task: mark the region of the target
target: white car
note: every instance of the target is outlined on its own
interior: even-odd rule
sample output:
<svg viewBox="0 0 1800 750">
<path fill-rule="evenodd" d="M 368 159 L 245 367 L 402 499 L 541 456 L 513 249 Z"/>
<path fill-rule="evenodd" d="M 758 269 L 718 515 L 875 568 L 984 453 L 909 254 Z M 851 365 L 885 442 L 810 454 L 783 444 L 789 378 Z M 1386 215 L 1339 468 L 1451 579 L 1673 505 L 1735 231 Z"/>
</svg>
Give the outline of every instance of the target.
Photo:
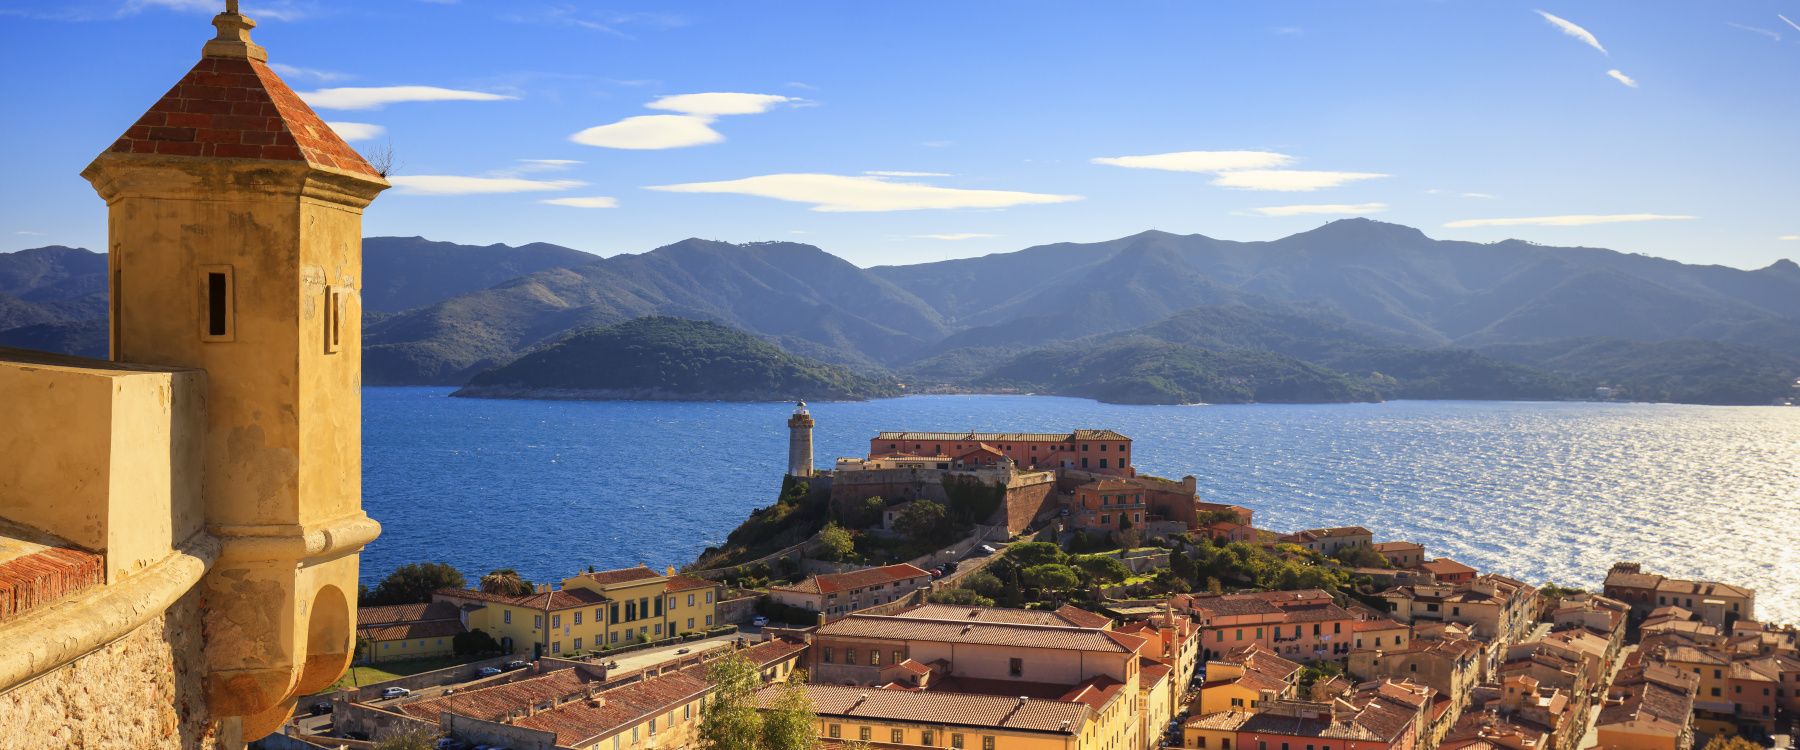
<svg viewBox="0 0 1800 750">
<path fill-rule="evenodd" d="M 382 690 L 382 698 L 387 699 L 411 696 L 411 691 L 405 688 L 399 687 L 390 687 Z"/>
<path fill-rule="evenodd" d="M 752 625 L 755 627 L 766 627 L 769 623 L 769 619 L 764 616 L 755 616 L 752 621 Z"/>
</svg>

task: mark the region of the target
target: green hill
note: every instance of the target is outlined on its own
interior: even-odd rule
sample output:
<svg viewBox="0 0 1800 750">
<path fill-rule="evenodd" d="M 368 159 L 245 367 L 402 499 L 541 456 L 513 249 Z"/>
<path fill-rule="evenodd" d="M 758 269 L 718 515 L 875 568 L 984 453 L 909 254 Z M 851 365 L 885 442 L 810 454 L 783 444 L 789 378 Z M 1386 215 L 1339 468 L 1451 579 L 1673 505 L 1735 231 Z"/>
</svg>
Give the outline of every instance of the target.
<svg viewBox="0 0 1800 750">
<path fill-rule="evenodd" d="M 1336 372 L 1277 353 L 1245 349 L 1209 350 L 1141 338 L 1110 344 L 1053 347 L 1027 352 L 999 365 L 974 383 L 977 387 L 1041 391 L 1061 395 L 1080 396 L 1112 403 L 1149 404 L 1279 402 L 1343 402 L 1379 400 L 1377 391 Z"/>
<path fill-rule="evenodd" d="M 857 400 L 900 395 L 900 387 L 891 380 L 860 375 L 845 368 L 798 357 L 754 336 L 718 323 L 657 316 L 580 332 L 505 365 L 480 373 L 453 395 L 466 397 L 619 400 L 720 400 L 724 401 Z"/>
</svg>

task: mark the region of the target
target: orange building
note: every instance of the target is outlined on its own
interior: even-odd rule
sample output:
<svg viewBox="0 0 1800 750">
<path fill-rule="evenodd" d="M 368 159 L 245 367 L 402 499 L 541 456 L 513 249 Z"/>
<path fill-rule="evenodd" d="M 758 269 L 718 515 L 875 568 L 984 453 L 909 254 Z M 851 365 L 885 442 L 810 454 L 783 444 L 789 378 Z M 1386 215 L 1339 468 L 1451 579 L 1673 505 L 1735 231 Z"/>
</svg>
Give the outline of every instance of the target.
<svg viewBox="0 0 1800 750">
<path fill-rule="evenodd" d="M 871 440 L 869 458 L 889 456 L 945 456 L 954 459 L 965 457 L 986 466 L 1003 456 L 1022 469 L 1072 469 L 1125 477 L 1135 476 L 1131 463 L 1131 439 L 1111 430 L 1080 429 L 1069 433 L 1010 433 L 882 432 Z"/>
</svg>

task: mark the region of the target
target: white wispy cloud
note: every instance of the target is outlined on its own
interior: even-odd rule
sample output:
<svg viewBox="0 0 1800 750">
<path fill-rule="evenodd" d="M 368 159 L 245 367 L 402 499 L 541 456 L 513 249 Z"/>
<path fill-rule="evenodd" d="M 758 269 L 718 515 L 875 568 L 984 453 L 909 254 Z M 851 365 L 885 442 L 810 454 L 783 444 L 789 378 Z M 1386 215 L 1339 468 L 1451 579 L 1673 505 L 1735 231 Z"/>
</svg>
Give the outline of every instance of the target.
<svg viewBox="0 0 1800 750">
<path fill-rule="evenodd" d="M 1694 220 L 1696 216 L 1646 213 L 1591 215 L 1586 214 L 1507 218 L 1472 219 L 1452 221 L 1443 225 L 1448 228 L 1462 228 L 1528 226 L 1562 227 L 1620 223 Z"/>
<path fill-rule="evenodd" d="M 15 235 L 28 236 L 46 236 L 46 232 L 27 230 L 20 230 L 14 232 Z"/>
<path fill-rule="evenodd" d="M 1624 85 L 1631 88 L 1637 88 L 1638 84 L 1636 80 L 1621 71 L 1617 69 L 1610 69 L 1605 73 L 1610 77 Z"/>
<path fill-rule="evenodd" d="M 1269 217 L 1287 217 L 1307 215 L 1363 215 L 1384 212 L 1388 207 L 1386 203 L 1373 202 L 1358 204 L 1316 204 L 1275 206 L 1254 208 L 1250 210 L 1259 215 Z"/>
<path fill-rule="evenodd" d="M 1250 190 L 1292 192 L 1308 192 L 1322 189 L 1338 187 L 1349 183 L 1386 177 L 1390 176 L 1382 173 L 1327 171 L 1260 169 L 1223 171 L 1210 183 L 1216 186 Z"/>
<path fill-rule="evenodd" d="M 1778 239 L 1784 241 L 1800 241 L 1800 234 L 1781 235 Z"/>
<path fill-rule="evenodd" d="M 1800 32 L 1800 23 L 1796 23 L 1795 21 L 1791 20 L 1784 15 L 1778 13 L 1776 17 L 1795 30 Z"/>
<path fill-rule="evenodd" d="M 1758 34 L 1769 38 L 1774 41 L 1780 41 L 1782 37 L 1779 32 L 1758 27 L 1727 21 L 1726 25 L 1733 28 Z"/>
<path fill-rule="evenodd" d="M 1544 19 L 1567 35 L 1579 40 L 1604 54 L 1609 54 L 1594 34 L 1582 27 L 1572 22 L 1542 10 L 1536 10 Z"/>
<path fill-rule="evenodd" d="M 613 123 L 588 128 L 570 136 L 571 141 L 584 145 L 607 148 L 641 150 L 649 150 L 688 147 L 720 142 L 725 140 L 723 135 L 712 128 L 710 118 L 687 115 L 644 115 L 625 118 Z"/>
<path fill-rule="evenodd" d="M 378 138 L 386 133 L 386 128 L 380 125 L 367 123 L 336 121 L 329 121 L 325 124 L 346 141 L 354 142 Z"/>
<path fill-rule="evenodd" d="M 275 62 L 267 65 L 285 80 L 308 80 L 320 83 L 332 83 L 351 79 L 356 76 L 345 73 L 296 66 Z"/>
<path fill-rule="evenodd" d="M 1229 151 L 1189 151 L 1129 156 L 1091 158 L 1092 163 L 1130 168 L 1185 172 L 1217 172 L 1246 169 L 1265 169 L 1285 166 L 1294 162 L 1294 157 L 1274 152 L 1241 150 Z"/>
<path fill-rule="evenodd" d="M 779 104 L 797 101 L 791 97 L 777 95 L 721 92 L 710 92 L 664 96 L 645 105 L 649 109 L 672 111 L 690 115 L 712 117 L 730 115 L 760 114 Z"/>
<path fill-rule="evenodd" d="M 1476 192 L 1464 192 L 1459 194 L 1460 197 L 1476 199 L 1493 199 L 1497 197 L 1491 194 Z"/>
<path fill-rule="evenodd" d="M 441 175 L 399 175 L 386 178 L 403 194 L 444 196 L 449 195 L 465 195 L 560 191 L 585 186 L 585 182 L 574 180 L 539 180 L 515 177 Z"/>
<path fill-rule="evenodd" d="M 618 203 L 616 198 L 599 196 L 591 197 L 574 197 L 545 199 L 539 202 L 544 204 L 568 207 L 591 209 L 616 208 Z"/>
<path fill-rule="evenodd" d="M 1080 200 L 1081 196 L 995 190 L 949 188 L 914 182 L 901 182 L 877 177 L 806 173 L 783 173 L 723 181 L 651 186 L 651 190 L 685 193 L 720 193 L 756 196 L 812 205 L 812 210 L 823 212 L 880 212 L 931 209 L 1002 208 L 1020 205 L 1059 203 Z"/>
<path fill-rule="evenodd" d="M 934 172 L 912 171 L 872 170 L 862 173 L 866 175 L 881 177 L 948 177 L 953 175 L 949 173 Z"/>
<path fill-rule="evenodd" d="M 997 237 L 998 235 L 987 233 L 981 233 L 967 232 L 965 233 L 939 233 L 912 235 L 911 238 L 950 241 Z"/>
<path fill-rule="evenodd" d="M 404 85 L 377 87 L 337 87 L 297 93 L 311 107 L 322 109 L 353 110 L 377 109 L 393 103 L 446 101 L 491 101 L 512 100 L 518 97 L 479 91 L 451 89 L 433 86 L 419 86 Z"/>
</svg>

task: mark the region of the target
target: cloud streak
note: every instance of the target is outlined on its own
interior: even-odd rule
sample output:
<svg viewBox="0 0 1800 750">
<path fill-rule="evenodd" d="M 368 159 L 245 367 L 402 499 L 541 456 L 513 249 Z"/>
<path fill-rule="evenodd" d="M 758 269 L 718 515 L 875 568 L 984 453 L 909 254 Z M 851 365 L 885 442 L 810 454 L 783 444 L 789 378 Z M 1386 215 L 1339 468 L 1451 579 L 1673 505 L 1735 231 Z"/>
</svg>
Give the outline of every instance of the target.
<svg viewBox="0 0 1800 750">
<path fill-rule="evenodd" d="M 1622 223 L 1695 220 L 1697 216 L 1644 213 L 1626 214 L 1591 215 L 1587 214 L 1508 218 L 1471 219 L 1452 221 L 1443 225 L 1448 228 L 1468 228 L 1526 226 L 1564 227 Z"/>
<path fill-rule="evenodd" d="M 1264 169 L 1287 166 L 1295 161 L 1294 157 L 1276 152 L 1239 150 L 1241 151 L 1189 151 L 1142 155 L 1093 158 L 1090 163 L 1130 168 L 1169 171 L 1206 173 L 1245 169 Z"/>
<path fill-rule="evenodd" d="M 477 91 L 452 89 L 439 87 L 402 85 L 379 87 L 349 87 L 327 88 L 297 94 L 310 106 L 317 109 L 353 110 L 377 109 L 394 103 L 449 101 L 491 101 L 512 100 L 518 97 Z"/>
<path fill-rule="evenodd" d="M 1800 31 L 1800 23 L 1796 23 L 1795 21 L 1791 20 L 1784 15 L 1780 13 L 1776 14 L 1778 18 L 1789 26 L 1797 31 Z"/>
<path fill-rule="evenodd" d="M 1287 217 L 1311 215 L 1363 215 L 1383 212 L 1389 207 L 1384 203 L 1375 202 L 1358 204 L 1314 204 L 1262 207 L 1250 209 L 1256 214 L 1267 217 Z"/>
<path fill-rule="evenodd" d="M 1638 88 L 1638 82 L 1634 79 L 1621 71 L 1617 69 L 1609 69 L 1605 74 L 1629 88 Z"/>
<path fill-rule="evenodd" d="M 675 112 L 690 115 L 711 117 L 729 115 L 761 114 L 779 104 L 797 101 L 792 97 L 762 94 L 713 92 L 665 96 L 646 104 L 646 108 Z"/>
<path fill-rule="evenodd" d="M 1539 15 L 1566 35 L 1574 38 L 1590 46 L 1604 54 L 1609 54 L 1594 34 L 1582 27 L 1572 22 L 1542 10 L 1535 10 Z"/>
<path fill-rule="evenodd" d="M 1248 190 L 1290 192 L 1307 192 L 1342 186 L 1349 183 L 1389 177 L 1382 173 L 1329 171 L 1250 169 L 1222 172 L 1210 183 L 1215 186 Z"/>
<path fill-rule="evenodd" d="M 403 194 L 442 196 L 500 194 L 561 191 L 585 186 L 585 182 L 574 180 L 537 180 L 517 177 L 437 175 L 399 175 L 386 178 Z"/>
<path fill-rule="evenodd" d="M 997 209 L 1021 205 L 1060 203 L 1081 200 L 1081 196 L 1010 191 L 949 188 L 914 182 L 901 182 L 870 176 L 854 176 L 812 173 L 780 173 L 723 181 L 651 186 L 646 189 L 668 192 L 732 194 L 753 196 L 811 205 L 811 210 L 822 212 L 883 212 L 917 210 L 977 208 Z"/>
<path fill-rule="evenodd" d="M 712 127 L 710 118 L 687 115 L 644 115 L 631 117 L 613 123 L 588 128 L 570 136 L 570 140 L 579 144 L 604 148 L 636 150 L 656 150 L 689 147 L 725 141 L 724 136 Z"/>
<path fill-rule="evenodd" d="M 616 198 L 599 196 L 591 197 L 575 197 L 544 199 L 540 203 L 557 206 L 591 209 L 617 208 L 618 203 Z"/>
<path fill-rule="evenodd" d="M 866 175 L 880 177 L 899 177 L 906 178 L 929 177 L 949 177 L 954 175 L 949 173 L 933 172 L 909 171 L 869 170 L 862 173 Z"/>
<path fill-rule="evenodd" d="M 969 232 L 965 233 L 939 233 L 912 235 L 913 238 L 920 239 L 927 239 L 947 241 L 956 241 L 972 239 L 989 238 L 999 236 L 994 234 Z"/>
<path fill-rule="evenodd" d="M 1772 30 L 1727 21 L 1726 25 L 1730 27 L 1764 36 L 1774 41 L 1779 42 L 1782 38 L 1780 33 Z"/>
<path fill-rule="evenodd" d="M 344 140 L 351 142 L 370 140 L 380 137 L 386 133 L 386 128 L 380 125 L 367 123 L 335 121 L 330 121 L 325 123 Z"/>
</svg>

